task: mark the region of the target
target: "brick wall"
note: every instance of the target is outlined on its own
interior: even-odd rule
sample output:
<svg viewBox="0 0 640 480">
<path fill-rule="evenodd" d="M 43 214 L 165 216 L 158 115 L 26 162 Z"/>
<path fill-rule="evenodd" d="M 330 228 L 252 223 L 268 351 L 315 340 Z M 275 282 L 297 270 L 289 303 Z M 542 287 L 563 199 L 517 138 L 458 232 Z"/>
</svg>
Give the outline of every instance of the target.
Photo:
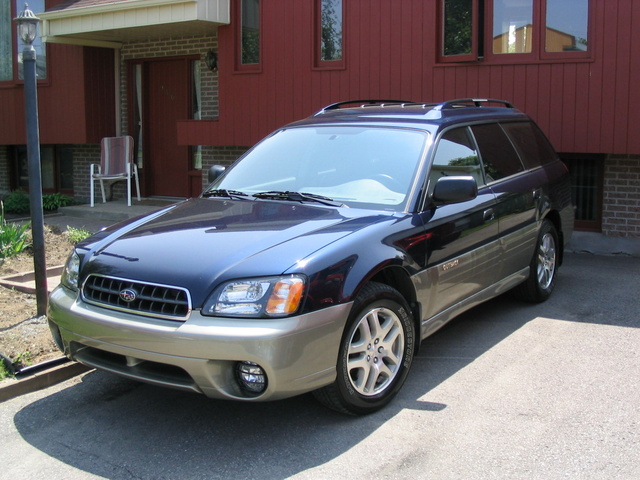
<svg viewBox="0 0 640 480">
<path fill-rule="evenodd" d="M 204 61 L 204 57 L 209 49 L 218 50 L 217 31 L 209 35 L 194 37 L 173 37 L 142 42 L 136 42 L 125 44 L 121 49 L 121 86 L 123 94 L 121 99 L 122 123 L 123 132 L 128 132 L 127 111 L 127 89 L 129 85 L 126 64 L 130 60 L 195 55 L 200 55 L 202 119 L 212 119 L 218 117 L 218 74 L 209 70 Z"/>
<path fill-rule="evenodd" d="M 203 164 L 203 169 L 208 170 L 209 167 L 213 165 L 222 165 L 229 166 L 240 156 L 247 150 L 247 147 L 233 146 L 226 147 L 205 147 L 205 150 L 209 150 L 209 155 L 212 159 L 211 163 Z"/>
<path fill-rule="evenodd" d="M 129 84 L 127 64 L 128 60 L 195 55 L 200 55 L 201 89 L 201 119 L 207 119 L 218 118 L 218 74 L 207 69 L 204 58 L 209 49 L 217 50 L 217 31 L 208 35 L 195 37 L 175 37 L 125 44 L 121 50 L 121 61 L 120 80 L 122 92 L 121 101 L 121 126 L 123 134 L 130 134 L 128 123 L 128 90 Z M 79 200 L 89 202 L 89 164 L 100 162 L 100 145 L 77 145 L 74 149 L 74 183 L 75 197 Z M 203 168 L 204 172 L 203 187 L 206 183 L 206 170 L 213 164 L 230 164 L 245 149 L 233 147 L 204 147 L 203 152 Z M 126 194 L 124 181 L 113 184 L 113 198 L 124 198 Z M 0 155 L 0 175 L 5 163 Z M 101 201 L 99 191 L 96 197 L 96 201 Z M 2 180 L 0 180 L 0 192 L 2 188 Z M 3 174 L 0 179 L 5 179 Z M 97 183 L 96 188 L 100 189 Z"/>
<path fill-rule="evenodd" d="M 90 201 L 90 184 L 89 180 L 90 164 L 100 164 L 101 149 L 99 144 L 74 145 L 74 190 L 76 199 L 89 203 Z M 105 193 L 108 200 L 126 198 L 126 182 L 122 181 L 116 182 L 105 182 Z M 99 181 L 94 184 L 95 191 L 94 196 L 94 200 L 97 204 L 102 202 L 100 187 Z M 132 182 L 132 196 L 136 196 L 135 184 Z M 80 183 L 76 182 L 76 178 L 80 178 Z"/>
<path fill-rule="evenodd" d="M 605 235 L 625 237 L 640 237 L 640 155 L 610 155 L 605 162 L 603 210 L 602 230 Z"/>
<path fill-rule="evenodd" d="M 237 147 L 233 146 L 225 147 L 218 147 L 206 146 L 203 150 L 203 188 L 208 185 L 207 178 L 207 174 L 210 167 L 214 165 L 220 165 L 229 166 L 247 150 L 247 147 Z"/>
<path fill-rule="evenodd" d="M 89 178 L 90 168 L 90 164 L 95 163 L 100 164 L 100 144 L 84 144 L 74 146 L 73 159 L 74 197 L 80 201 L 89 202 L 90 198 L 90 183 Z M 99 191 L 99 185 L 97 182 L 96 187 Z M 98 193 L 97 199 L 101 198 Z"/>
</svg>

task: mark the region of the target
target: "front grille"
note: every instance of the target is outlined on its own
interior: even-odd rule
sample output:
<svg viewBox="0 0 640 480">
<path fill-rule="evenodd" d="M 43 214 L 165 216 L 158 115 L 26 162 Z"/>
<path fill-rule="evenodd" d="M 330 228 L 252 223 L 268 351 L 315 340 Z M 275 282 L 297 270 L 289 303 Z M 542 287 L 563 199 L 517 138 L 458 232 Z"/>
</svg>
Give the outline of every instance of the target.
<svg viewBox="0 0 640 480">
<path fill-rule="evenodd" d="M 82 290 L 83 299 L 88 303 L 104 307 L 136 314 L 176 320 L 186 320 L 191 310 L 191 304 L 189 292 L 183 288 L 158 284 L 154 284 L 98 275 L 90 275 L 84 283 Z"/>
</svg>

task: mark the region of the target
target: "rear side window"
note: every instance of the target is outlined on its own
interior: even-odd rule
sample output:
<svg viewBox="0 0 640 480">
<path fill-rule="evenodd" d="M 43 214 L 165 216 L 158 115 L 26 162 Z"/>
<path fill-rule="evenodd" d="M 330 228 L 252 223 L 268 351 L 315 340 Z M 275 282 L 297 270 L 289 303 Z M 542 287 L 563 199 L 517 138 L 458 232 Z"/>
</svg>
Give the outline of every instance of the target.
<svg viewBox="0 0 640 480">
<path fill-rule="evenodd" d="M 478 145 L 482 162 L 484 166 L 485 176 L 487 183 L 505 178 L 524 171 L 524 167 L 520 160 L 519 156 L 513 146 L 503 129 L 497 124 L 472 125 L 471 129 Z"/>
<path fill-rule="evenodd" d="M 529 169 L 550 163 L 556 159 L 556 154 L 548 140 L 535 124 L 531 122 L 502 123 L 502 126 L 511 138 L 526 168 Z"/>
<path fill-rule="evenodd" d="M 450 130 L 444 133 L 440 139 L 437 146 L 429 177 L 431 191 L 440 177 L 449 176 L 471 175 L 475 178 L 478 185 L 481 186 L 485 184 L 479 157 L 474 143 L 470 135 L 468 127 L 463 127 Z"/>
</svg>

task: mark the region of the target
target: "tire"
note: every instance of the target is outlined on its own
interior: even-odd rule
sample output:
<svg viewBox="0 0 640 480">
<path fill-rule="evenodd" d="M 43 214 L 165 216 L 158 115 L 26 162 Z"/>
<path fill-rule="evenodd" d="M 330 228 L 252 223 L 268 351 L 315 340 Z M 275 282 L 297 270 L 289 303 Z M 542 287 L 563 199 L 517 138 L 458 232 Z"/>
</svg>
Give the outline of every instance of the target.
<svg viewBox="0 0 640 480">
<path fill-rule="evenodd" d="M 539 233 L 535 251 L 530 266 L 530 274 L 528 279 L 523 283 L 514 289 L 514 294 L 519 298 L 523 300 L 535 303 L 543 302 L 549 298 L 555 286 L 559 255 L 558 245 L 558 235 L 555 226 L 548 220 L 544 220 Z"/>
<path fill-rule="evenodd" d="M 415 329 L 406 301 L 396 290 L 386 285 L 372 282 L 366 285 L 356 298 L 341 341 L 337 365 L 337 377 L 335 383 L 314 392 L 314 396 L 323 404 L 329 408 L 346 414 L 357 415 L 372 413 L 386 406 L 400 390 L 410 369 L 415 348 Z"/>
</svg>

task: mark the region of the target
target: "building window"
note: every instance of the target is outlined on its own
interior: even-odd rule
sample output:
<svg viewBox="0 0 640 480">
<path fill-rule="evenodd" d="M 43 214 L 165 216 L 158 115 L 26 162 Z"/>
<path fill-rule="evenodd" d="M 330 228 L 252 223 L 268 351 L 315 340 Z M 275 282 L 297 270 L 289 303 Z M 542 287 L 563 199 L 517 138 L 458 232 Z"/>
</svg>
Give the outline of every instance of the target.
<svg viewBox="0 0 640 480">
<path fill-rule="evenodd" d="M 135 141 L 134 154 L 136 166 L 140 169 L 144 168 L 144 151 L 143 122 L 144 118 L 143 91 L 143 63 L 135 63 L 132 68 L 131 75 L 133 85 L 132 92 L 132 96 L 134 97 L 132 110 L 133 120 L 131 123 L 133 126 L 133 137 Z"/>
<path fill-rule="evenodd" d="M 477 44 L 475 40 L 477 37 L 477 0 L 444 0 L 442 3 L 442 54 L 445 59 L 452 59 L 456 61 L 476 60 L 477 56 L 476 48 Z"/>
<path fill-rule="evenodd" d="M 253 69 L 260 65 L 261 57 L 260 49 L 261 45 L 260 15 L 260 0 L 240 0 L 240 4 L 239 53 L 239 66 L 241 70 L 243 66 Z"/>
<path fill-rule="evenodd" d="M 191 69 L 192 71 L 191 107 L 192 113 L 191 117 L 195 120 L 202 120 L 202 73 L 201 62 L 199 59 L 192 61 Z M 202 170 L 202 145 L 195 145 L 190 147 L 192 160 L 191 165 L 191 170 Z"/>
<path fill-rule="evenodd" d="M 545 52 L 584 52 L 588 50 L 588 0 L 547 0 L 546 5 L 545 19 L 546 23 L 545 42 Z"/>
<path fill-rule="evenodd" d="M 533 0 L 495 0 L 493 3 L 493 14 L 492 18 L 493 30 L 493 39 L 492 52 L 496 54 L 507 54 L 528 53 L 532 53 L 532 44 L 534 36 L 533 25 Z"/>
<path fill-rule="evenodd" d="M 343 25 L 344 11 L 343 0 L 317 0 L 316 40 L 315 55 L 316 63 L 316 67 L 340 68 L 344 66 L 344 53 L 343 49 L 344 33 Z"/>
<path fill-rule="evenodd" d="M 45 10 L 44 4 L 44 0 L 0 0 L 0 81 L 23 81 L 22 52 L 24 48 L 24 44 L 21 39 L 17 38 L 17 27 L 13 19 L 23 10 L 26 3 L 28 3 L 29 7 L 37 16 Z M 36 51 L 36 73 L 37 79 L 41 80 L 46 79 L 47 75 L 46 60 L 46 47 L 39 34 L 34 41 L 33 45 Z M 12 3 L 15 8 L 12 11 Z"/>
<path fill-rule="evenodd" d="M 47 72 L 46 65 L 46 48 L 41 36 L 40 26 L 38 30 L 38 34 L 33 43 L 36 53 L 36 75 L 37 79 L 46 79 Z M 21 12 L 24 8 L 25 4 L 28 4 L 30 9 L 38 16 L 41 13 L 45 11 L 45 4 L 44 0 L 16 0 L 16 12 Z M 23 81 L 22 54 L 24 44 L 21 39 L 17 39 L 18 47 L 18 63 L 19 61 L 18 71 L 19 79 Z M 12 29 L 17 32 L 17 28 Z"/>
<path fill-rule="evenodd" d="M 13 30 L 12 21 L 13 16 L 11 6 L 11 0 L 0 0 L 0 81 L 9 81 L 13 80 L 13 64 L 14 58 L 12 44 L 13 46 L 13 38 L 12 34 Z"/>
<path fill-rule="evenodd" d="M 61 193 L 72 195 L 74 191 L 73 176 L 73 150 L 71 146 L 59 145 L 41 145 L 40 149 L 41 165 L 41 180 L 43 193 Z M 20 145 L 13 147 L 12 179 L 11 184 L 12 189 L 20 189 L 29 190 L 27 146 Z"/>
<path fill-rule="evenodd" d="M 342 48 L 342 0 L 322 0 L 321 5 L 321 61 L 337 61 L 342 60 L 343 51 Z"/>
<path fill-rule="evenodd" d="M 440 62 L 456 62 L 485 60 L 485 51 L 488 62 L 499 63 L 552 59 L 589 58 L 589 0 L 440 0 Z"/>
<path fill-rule="evenodd" d="M 602 232 L 602 213 L 604 173 L 604 158 L 600 156 L 577 155 L 561 155 L 561 158 L 570 170 L 573 201 L 576 208 L 575 223 L 576 230 Z"/>
</svg>

